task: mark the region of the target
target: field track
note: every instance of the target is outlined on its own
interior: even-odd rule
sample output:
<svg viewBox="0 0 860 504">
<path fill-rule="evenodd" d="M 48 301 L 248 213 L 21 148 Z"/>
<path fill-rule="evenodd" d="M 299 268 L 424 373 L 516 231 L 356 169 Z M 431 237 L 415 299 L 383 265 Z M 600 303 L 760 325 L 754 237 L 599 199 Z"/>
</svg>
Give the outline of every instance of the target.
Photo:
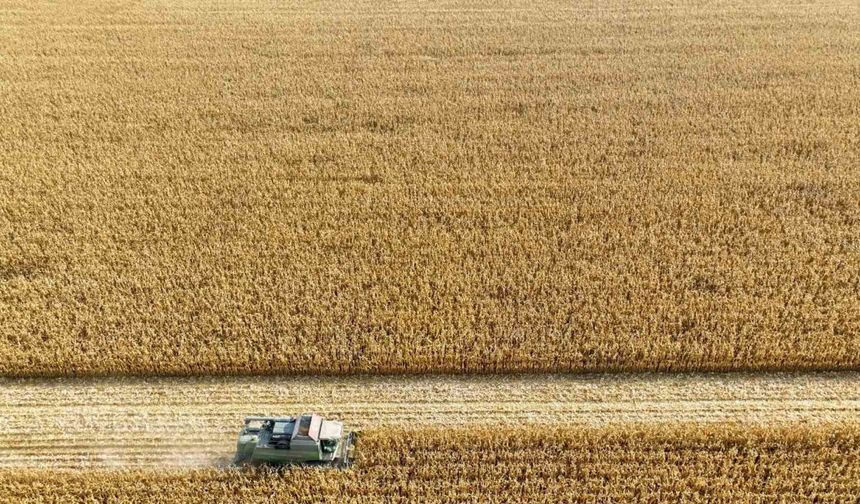
<svg viewBox="0 0 860 504">
<path fill-rule="evenodd" d="M 216 466 L 227 462 L 233 451 L 234 438 L 244 414 L 295 414 L 309 409 L 344 420 L 353 428 L 372 431 L 387 427 L 416 428 L 532 422 L 536 424 L 606 426 L 625 424 L 707 423 L 724 422 L 766 426 L 791 423 L 816 424 L 856 424 L 860 415 L 860 373 L 824 373 L 816 374 L 715 374 L 461 377 L 363 377 L 343 378 L 277 377 L 44 380 L 0 381 L 0 467 L 98 468 Z"/>
</svg>

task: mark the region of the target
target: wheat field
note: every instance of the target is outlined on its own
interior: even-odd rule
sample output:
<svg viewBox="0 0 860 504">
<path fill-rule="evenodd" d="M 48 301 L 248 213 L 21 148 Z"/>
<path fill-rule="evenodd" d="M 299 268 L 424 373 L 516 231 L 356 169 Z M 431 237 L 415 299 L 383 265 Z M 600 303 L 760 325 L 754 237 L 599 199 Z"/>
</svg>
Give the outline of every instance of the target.
<svg viewBox="0 0 860 504">
<path fill-rule="evenodd" d="M 341 503 L 384 502 L 534 502 L 559 503 L 590 502 L 856 502 L 860 495 L 860 432 L 855 428 L 833 427 L 753 428 L 724 425 L 710 427 L 634 428 L 611 427 L 602 429 L 560 428 L 474 428 L 467 430 L 433 429 L 390 429 L 367 432 L 360 440 L 359 459 L 355 469 L 348 471 L 317 470 L 304 468 L 277 471 L 224 469 L 51 472 L 40 470 L 0 470 L 0 500 L 24 503 L 96 502 L 129 503 L 158 502 L 337 502 Z"/>
<path fill-rule="evenodd" d="M 147 1 L 91 0 L 60 2 L 1 0 L 0 5 L 0 376 L 174 374 L 784 369 L 858 369 L 860 358 L 860 11 L 855 2 L 681 1 L 648 0 L 592 2 Z"/>
<path fill-rule="evenodd" d="M 860 10 L 853 1 L 684 0 L 526 1 L 81 0 L 74 2 L 0 0 L 0 502 L 45 503 L 86 502 L 857 502 L 860 497 Z M 347 470 L 227 468 L 242 416 L 249 414 L 289 414 L 315 410 L 361 431 L 357 465 Z"/>
<path fill-rule="evenodd" d="M 857 1 L 685 0 L 528 1 L 208 0 L 0 0 L 0 503 L 374 502 L 859 502 L 860 495 L 860 21 Z M 359 430 L 358 461 L 350 470 L 228 468 L 243 415 L 291 415 L 311 409 Z"/>
</svg>

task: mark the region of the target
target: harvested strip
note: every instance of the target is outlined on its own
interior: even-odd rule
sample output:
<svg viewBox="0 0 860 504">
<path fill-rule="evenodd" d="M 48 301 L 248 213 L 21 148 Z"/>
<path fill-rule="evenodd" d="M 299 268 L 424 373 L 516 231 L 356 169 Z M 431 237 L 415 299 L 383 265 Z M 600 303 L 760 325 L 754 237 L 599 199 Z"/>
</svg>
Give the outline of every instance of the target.
<svg viewBox="0 0 860 504">
<path fill-rule="evenodd" d="M 285 414 L 312 411 L 344 420 L 351 427 L 364 430 L 392 427 L 541 424 L 546 425 L 602 425 L 729 422 L 763 426 L 801 422 L 816 424 L 857 424 L 860 417 L 860 373 L 801 374 L 573 375 L 385 377 L 277 377 L 45 380 L 6 380 L 0 384 L 0 467 L 106 467 L 197 466 L 220 465 L 233 454 L 235 437 L 244 416 L 252 414 Z"/>
</svg>

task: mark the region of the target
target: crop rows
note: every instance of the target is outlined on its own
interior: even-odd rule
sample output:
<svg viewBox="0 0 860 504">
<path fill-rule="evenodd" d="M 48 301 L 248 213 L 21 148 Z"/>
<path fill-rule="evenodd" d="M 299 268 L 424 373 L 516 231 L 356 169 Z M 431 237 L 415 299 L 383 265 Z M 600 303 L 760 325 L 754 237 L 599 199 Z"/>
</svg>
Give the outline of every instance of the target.
<svg viewBox="0 0 860 504">
<path fill-rule="evenodd" d="M 358 466 L 348 471 L 308 469 L 254 470 L 216 469 L 52 472 L 41 470 L 0 470 L 0 500 L 7 502 L 105 502 L 126 503 L 149 502 L 287 502 L 292 501 L 353 503 L 376 502 L 679 502 L 855 502 L 860 496 L 860 430 L 847 427 L 754 428 L 733 426 L 654 428 L 531 428 L 408 429 L 380 429 L 368 432 L 360 439 Z"/>
<path fill-rule="evenodd" d="M 860 12 L 852 2 L 798 3 L 747 1 L 470 2 L 468 8 L 456 3 L 341 1 L 308 4 L 300 1 L 40 2 L 1 0 L 0 10 L 0 375 L 420 372 L 856 368 L 860 365 L 860 92 L 857 79 Z"/>
</svg>

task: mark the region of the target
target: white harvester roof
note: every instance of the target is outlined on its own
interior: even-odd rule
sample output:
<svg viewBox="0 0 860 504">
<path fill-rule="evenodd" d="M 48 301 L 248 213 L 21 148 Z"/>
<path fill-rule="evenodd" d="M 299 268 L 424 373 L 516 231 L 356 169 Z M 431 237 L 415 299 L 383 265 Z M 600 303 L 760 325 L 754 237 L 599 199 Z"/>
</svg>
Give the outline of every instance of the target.
<svg viewBox="0 0 860 504">
<path fill-rule="evenodd" d="M 317 442 L 321 439 L 336 439 L 342 437 L 343 431 L 343 425 L 341 422 L 324 420 L 320 415 L 313 413 L 308 413 L 295 417 L 275 417 L 253 416 L 245 418 L 245 422 L 257 421 L 261 422 L 268 421 L 274 422 L 274 434 L 289 434 L 292 439 L 309 439 Z"/>
<path fill-rule="evenodd" d="M 329 421 L 323 420 L 319 435 L 320 439 L 336 439 L 342 437 L 343 431 L 343 423 L 334 421 Z"/>
<path fill-rule="evenodd" d="M 315 441 L 319 441 L 320 437 L 320 432 L 323 421 L 321 416 L 314 413 L 303 415 L 296 420 L 292 435 L 292 439 L 303 438 L 309 438 Z"/>
</svg>

